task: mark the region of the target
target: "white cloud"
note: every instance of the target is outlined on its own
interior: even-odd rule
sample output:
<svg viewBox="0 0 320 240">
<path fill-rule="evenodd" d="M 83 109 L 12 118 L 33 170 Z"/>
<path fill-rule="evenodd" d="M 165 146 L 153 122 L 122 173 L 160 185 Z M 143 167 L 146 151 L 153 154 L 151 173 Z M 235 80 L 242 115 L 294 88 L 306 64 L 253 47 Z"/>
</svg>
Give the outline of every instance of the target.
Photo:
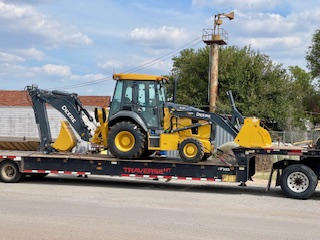
<svg viewBox="0 0 320 240">
<path fill-rule="evenodd" d="M 281 16 L 280 14 L 262 13 L 253 13 L 248 15 L 244 12 L 237 11 L 236 14 L 235 20 L 231 22 L 223 22 L 228 24 L 228 29 L 231 28 L 230 32 L 237 36 L 248 36 L 252 37 L 259 36 L 280 37 L 295 36 L 305 34 L 310 35 L 312 31 L 318 27 L 316 18 L 320 13 L 320 8 L 317 8 L 312 11 L 305 11 L 297 13 L 292 13 L 286 16 Z M 209 20 L 208 23 L 213 22 L 213 20 Z"/>
<path fill-rule="evenodd" d="M 115 59 L 109 60 L 111 59 L 107 60 L 106 60 L 102 62 L 100 62 L 97 64 L 99 68 L 107 70 L 114 69 L 121 69 L 123 66 L 123 62 L 119 60 Z"/>
<path fill-rule="evenodd" d="M 41 51 L 35 48 L 28 48 L 30 49 L 25 49 L 18 51 L 27 58 L 31 59 L 42 60 L 44 59 L 44 53 Z"/>
<path fill-rule="evenodd" d="M 41 67 L 42 70 L 49 75 L 63 76 L 67 76 L 71 75 L 71 70 L 69 66 L 63 65 L 46 64 Z"/>
<path fill-rule="evenodd" d="M 302 42 L 301 38 L 292 36 L 289 37 L 265 38 L 264 37 L 256 38 L 251 38 L 243 39 L 247 46 L 249 44 L 254 48 L 259 49 L 265 50 L 263 49 L 268 49 L 273 48 L 274 50 L 289 49 L 299 47 L 301 46 Z"/>
<path fill-rule="evenodd" d="M 247 12 L 259 10 L 259 11 L 263 10 L 263 12 L 272 9 L 278 5 L 281 4 L 281 0 L 263 0 L 265 1 L 257 0 L 243 0 L 239 1 L 229 0 L 192 0 L 192 6 L 198 8 L 213 7 L 217 9 L 217 8 L 224 9 L 229 8 L 241 10 L 246 10 Z"/>
<path fill-rule="evenodd" d="M 19 56 L 3 52 L 0 52 L 0 62 L 21 62 L 25 61 L 25 59 Z"/>
<path fill-rule="evenodd" d="M 209 0 L 192 0 L 192 6 L 198 8 L 203 8 L 208 6 L 209 5 L 210 5 L 208 1 Z"/>
<path fill-rule="evenodd" d="M 98 80 L 99 82 L 99 80 L 103 81 L 101 80 L 107 79 L 105 80 L 112 78 L 110 77 L 105 76 L 107 75 L 99 74 L 88 74 L 84 75 L 74 75 L 70 76 L 70 80 L 85 81 L 91 81 Z"/>
<path fill-rule="evenodd" d="M 133 44 L 153 48 L 168 49 L 173 48 L 180 45 L 190 37 L 186 29 L 182 28 L 178 28 L 172 27 L 164 26 L 158 29 L 154 28 L 136 28 L 128 34 L 128 41 L 126 42 Z"/>
<path fill-rule="evenodd" d="M 20 35 L 21 39 L 32 41 L 32 38 L 27 34 L 35 35 L 42 38 L 49 46 L 53 46 L 66 45 L 76 46 L 80 44 L 85 44 L 87 45 L 92 43 L 92 39 L 84 34 L 80 32 L 74 27 L 70 25 L 59 22 L 46 16 L 42 14 L 32 7 L 28 5 L 22 5 L 8 4 L 0 1 L 0 22 L 1 26 L 0 33 L 7 31 Z"/>
<path fill-rule="evenodd" d="M 131 55 L 121 59 L 120 58 L 116 59 L 103 61 L 102 62 L 97 64 L 100 68 L 106 71 L 108 71 L 112 73 L 115 72 L 148 72 L 153 72 L 153 74 L 157 74 L 156 72 L 166 73 L 170 72 L 170 71 L 172 67 L 172 62 L 171 57 L 167 59 L 163 60 L 157 58 L 156 56 L 152 58 L 150 57 L 145 57 L 141 55 Z"/>
<path fill-rule="evenodd" d="M 3 79 L 19 78 L 20 77 L 33 78 L 37 79 L 38 78 L 42 78 L 45 76 L 49 76 L 54 78 L 59 77 L 67 77 L 72 75 L 71 70 L 69 66 L 63 65 L 46 64 L 39 67 L 29 67 L 17 65 L 16 64 L 2 63 L 4 64 L 0 64 L 0 75 L 2 75 Z"/>
<path fill-rule="evenodd" d="M 25 80 L 25 79 L 34 77 L 35 75 L 35 70 L 36 72 L 39 70 L 29 68 L 22 66 L 17 65 L 12 63 L 7 63 L 9 62 L 0 64 L 0 79 L 2 80 L 6 80 L 8 81 L 7 84 L 14 82 L 13 80 L 18 81 L 17 79 L 21 79 Z"/>
</svg>

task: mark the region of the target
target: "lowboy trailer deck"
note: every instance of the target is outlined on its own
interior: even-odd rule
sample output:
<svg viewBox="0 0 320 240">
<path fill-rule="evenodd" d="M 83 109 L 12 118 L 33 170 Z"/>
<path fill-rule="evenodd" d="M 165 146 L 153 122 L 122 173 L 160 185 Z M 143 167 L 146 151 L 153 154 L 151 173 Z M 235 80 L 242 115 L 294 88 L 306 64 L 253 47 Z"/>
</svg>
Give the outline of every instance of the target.
<svg viewBox="0 0 320 240">
<path fill-rule="evenodd" d="M 24 175 L 43 177 L 49 174 L 73 174 L 102 175 L 124 177 L 155 178 L 195 180 L 231 182 L 239 182 L 243 184 L 255 174 L 256 155 L 271 155 L 298 156 L 298 160 L 285 159 L 274 163 L 271 171 L 267 190 L 270 188 L 272 176 L 275 171 L 277 171 L 276 186 L 280 185 L 286 196 L 294 198 L 303 199 L 309 198 L 315 191 L 318 181 L 320 173 L 320 150 L 316 149 L 310 149 L 279 147 L 273 147 L 271 148 L 236 148 L 232 150 L 234 154 L 223 158 L 213 158 L 206 161 L 195 163 L 187 163 L 178 158 L 165 158 L 155 157 L 136 159 L 118 159 L 113 156 L 95 153 L 89 154 L 61 153 L 44 154 L 36 151 L 20 151 L 0 150 L 0 176 L 3 182 L 19 182 Z"/>
</svg>

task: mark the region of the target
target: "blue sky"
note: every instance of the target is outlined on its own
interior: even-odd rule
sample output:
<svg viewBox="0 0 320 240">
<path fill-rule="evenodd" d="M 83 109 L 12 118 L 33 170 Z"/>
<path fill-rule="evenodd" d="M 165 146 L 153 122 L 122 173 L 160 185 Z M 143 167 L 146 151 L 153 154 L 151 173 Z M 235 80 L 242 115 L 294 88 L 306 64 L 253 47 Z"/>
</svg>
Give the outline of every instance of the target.
<svg viewBox="0 0 320 240">
<path fill-rule="evenodd" d="M 205 46 L 201 39 L 202 30 L 213 28 L 213 16 L 218 13 L 235 12 L 235 20 L 224 20 L 222 27 L 229 33 L 229 45 L 236 45 L 242 47 L 248 45 L 261 53 L 269 55 L 274 62 L 281 63 L 285 66 L 296 65 L 306 69 L 305 54 L 310 43 L 313 32 L 320 27 L 320 4 L 318 0 L 240 0 L 98 0 L 0 0 L 0 81 L 2 90 L 23 90 L 26 85 L 37 84 L 40 88 L 65 90 L 83 95 L 113 95 L 114 81 L 110 79 L 113 73 L 132 71 L 143 73 L 162 75 L 170 73 L 172 66 L 172 57 L 178 55 L 183 48 L 200 48 Z"/>
</svg>

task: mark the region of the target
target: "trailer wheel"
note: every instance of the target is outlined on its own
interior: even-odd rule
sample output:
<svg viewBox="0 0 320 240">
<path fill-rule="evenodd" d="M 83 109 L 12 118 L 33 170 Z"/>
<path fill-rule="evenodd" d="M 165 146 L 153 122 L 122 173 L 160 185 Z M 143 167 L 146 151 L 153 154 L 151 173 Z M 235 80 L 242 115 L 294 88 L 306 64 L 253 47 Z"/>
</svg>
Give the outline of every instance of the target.
<svg viewBox="0 0 320 240">
<path fill-rule="evenodd" d="M 295 164 L 289 166 L 284 169 L 281 177 L 281 181 L 280 185 L 282 190 L 288 197 L 300 199 L 306 199 L 311 196 L 314 192 L 318 182 L 317 176 L 312 169 L 305 165 L 299 164 Z"/>
<path fill-rule="evenodd" d="M 18 166 L 15 162 L 11 161 L 4 161 L 0 166 L 0 176 L 3 182 L 9 183 L 13 183 L 17 182 L 21 179 L 22 175 L 20 171 L 19 170 Z"/>
<path fill-rule="evenodd" d="M 204 147 L 202 143 L 198 139 L 194 138 L 186 138 L 186 139 L 182 141 L 179 147 L 179 154 L 183 161 L 189 163 L 195 163 L 201 161 L 204 155 Z"/>
<path fill-rule="evenodd" d="M 109 131 L 108 138 L 108 146 L 110 151 L 115 157 L 122 158 L 137 158 L 141 156 L 145 152 L 146 144 L 145 145 L 146 139 L 146 134 L 142 131 L 140 127 L 133 123 L 125 121 L 126 122 L 120 122 L 111 127 Z"/>
</svg>

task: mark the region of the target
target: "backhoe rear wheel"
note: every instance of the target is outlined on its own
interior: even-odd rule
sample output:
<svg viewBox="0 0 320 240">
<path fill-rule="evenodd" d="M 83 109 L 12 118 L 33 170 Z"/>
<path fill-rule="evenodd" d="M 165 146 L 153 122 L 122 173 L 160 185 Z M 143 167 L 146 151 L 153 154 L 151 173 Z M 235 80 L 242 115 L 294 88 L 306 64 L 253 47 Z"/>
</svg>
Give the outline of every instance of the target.
<svg viewBox="0 0 320 240">
<path fill-rule="evenodd" d="M 124 122 L 120 122 L 111 127 L 109 131 L 108 138 L 109 150 L 115 157 L 128 159 L 137 158 L 141 156 L 145 152 L 146 140 L 146 135 L 137 124 L 131 122 L 125 121 Z"/>
<path fill-rule="evenodd" d="M 2 162 L 0 166 L 0 176 L 3 182 L 9 183 L 13 183 L 17 182 L 21 179 L 22 175 L 17 164 L 13 161 L 8 160 L 3 162 Z"/>
<path fill-rule="evenodd" d="M 182 141 L 179 147 L 179 154 L 183 161 L 189 163 L 195 163 L 201 161 L 204 155 L 204 147 L 202 143 L 198 139 L 194 138 L 186 138 L 186 139 Z"/>
</svg>

